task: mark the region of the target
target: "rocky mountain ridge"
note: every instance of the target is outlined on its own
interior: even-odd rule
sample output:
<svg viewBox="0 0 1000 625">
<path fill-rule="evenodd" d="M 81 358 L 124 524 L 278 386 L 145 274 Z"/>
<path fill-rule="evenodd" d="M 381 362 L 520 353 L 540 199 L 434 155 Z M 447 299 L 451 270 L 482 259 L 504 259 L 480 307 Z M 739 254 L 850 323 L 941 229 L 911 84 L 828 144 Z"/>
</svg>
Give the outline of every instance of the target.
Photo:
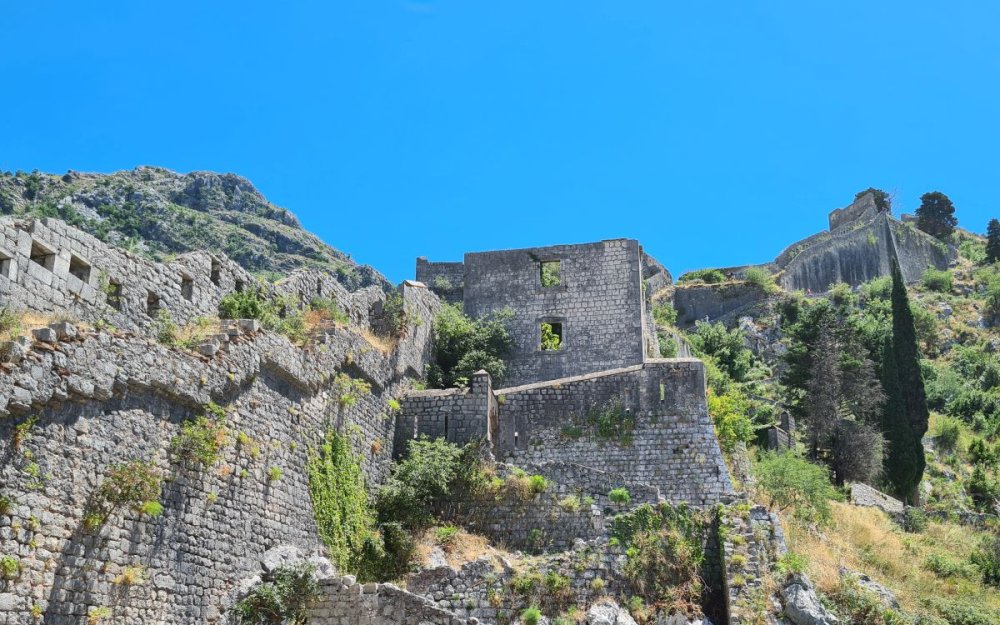
<svg viewBox="0 0 1000 625">
<path fill-rule="evenodd" d="M 0 173 L 0 215 L 56 217 L 107 242 L 139 252 L 152 259 L 162 261 L 180 253 L 201 250 L 220 250 L 248 270 L 266 278 L 274 278 L 301 267 L 318 268 L 334 272 L 342 284 L 350 290 L 376 285 L 386 288 L 389 282 L 372 267 L 356 265 L 346 254 L 331 247 L 303 228 L 293 213 L 269 202 L 248 180 L 238 175 L 207 172 L 176 173 L 163 168 L 143 166 L 130 170 L 105 174 L 70 171 L 61 176 L 36 172 Z"/>
</svg>

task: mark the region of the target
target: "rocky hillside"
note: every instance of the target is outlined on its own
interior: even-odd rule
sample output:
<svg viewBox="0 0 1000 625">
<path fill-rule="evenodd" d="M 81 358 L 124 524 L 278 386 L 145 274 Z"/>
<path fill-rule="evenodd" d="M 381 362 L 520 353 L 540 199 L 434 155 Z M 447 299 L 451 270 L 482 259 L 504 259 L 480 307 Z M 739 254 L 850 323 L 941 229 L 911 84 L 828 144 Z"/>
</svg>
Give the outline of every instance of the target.
<svg viewBox="0 0 1000 625">
<path fill-rule="evenodd" d="M 357 265 L 345 254 L 327 245 L 314 235 L 303 229 L 292 212 L 271 203 L 246 179 L 236 175 L 199 172 L 180 174 L 158 167 L 139 167 L 133 170 L 104 174 L 69 172 L 63 175 L 0 172 L 0 215 L 27 215 L 56 217 L 111 243 L 137 251 L 155 260 L 163 260 L 175 254 L 197 250 L 220 250 L 248 270 L 268 278 L 302 267 L 315 267 L 335 272 L 341 283 L 351 290 L 372 285 L 387 286 L 385 278 L 371 267 Z"/>
</svg>

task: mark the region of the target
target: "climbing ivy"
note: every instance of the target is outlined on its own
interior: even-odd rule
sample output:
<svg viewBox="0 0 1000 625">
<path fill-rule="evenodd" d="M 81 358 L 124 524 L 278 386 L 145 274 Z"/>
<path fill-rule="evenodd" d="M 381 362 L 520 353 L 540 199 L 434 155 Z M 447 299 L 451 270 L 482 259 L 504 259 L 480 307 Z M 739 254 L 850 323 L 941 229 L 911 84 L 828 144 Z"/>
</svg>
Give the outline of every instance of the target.
<svg viewBox="0 0 1000 625">
<path fill-rule="evenodd" d="M 321 446 L 309 455 L 308 467 L 309 487 L 316 522 L 320 536 L 328 550 L 331 561 L 342 571 L 357 572 L 361 564 L 360 560 L 367 543 L 381 542 L 376 528 L 374 511 L 370 503 L 359 459 L 351 448 L 349 438 L 330 430 Z M 370 543 L 368 549 L 373 550 Z"/>
</svg>

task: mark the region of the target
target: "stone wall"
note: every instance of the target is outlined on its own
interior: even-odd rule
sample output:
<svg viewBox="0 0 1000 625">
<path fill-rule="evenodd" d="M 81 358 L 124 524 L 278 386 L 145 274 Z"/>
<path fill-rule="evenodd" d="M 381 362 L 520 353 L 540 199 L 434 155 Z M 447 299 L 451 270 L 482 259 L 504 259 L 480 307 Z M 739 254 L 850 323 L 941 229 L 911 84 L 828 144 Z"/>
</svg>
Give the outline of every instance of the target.
<svg viewBox="0 0 1000 625">
<path fill-rule="evenodd" d="M 726 283 L 722 284 L 711 284 L 679 286 L 675 289 L 673 297 L 674 306 L 677 311 L 677 323 L 680 328 L 692 327 L 696 322 L 707 319 L 711 321 L 729 319 L 734 321 L 738 317 L 752 311 L 766 301 L 768 296 L 764 291 L 755 285 L 746 283 Z"/>
<path fill-rule="evenodd" d="M 61 323 L 6 347 L 0 369 L 0 493 L 12 502 L 0 519 L 0 554 L 16 556 L 22 569 L 17 578 L 0 582 L 1 621 L 17 624 L 34 623 L 32 609 L 53 625 L 82 623 L 90 610 L 111 610 L 111 622 L 128 624 L 219 623 L 226 599 L 245 571 L 254 570 L 262 552 L 278 544 L 292 544 L 307 552 L 321 550 L 309 502 L 306 458 L 331 426 L 352 437 L 370 485 L 377 485 L 387 474 L 393 430 L 389 400 L 402 394 L 430 352 L 430 320 L 439 300 L 425 288 L 403 288 L 407 308 L 419 319 L 391 354 L 384 355 L 353 328 L 333 328 L 303 349 L 248 322 L 226 328 L 219 350 L 211 357 L 164 346 L 130 332 L 80 332 Z M 86 504 L 112 466 L 135 459 L 149 460 L 164 477 L 161 516 L 153 518 L 126 509 L 115 513 L 95 532 L 82 524 Z M 183 421 L 201 413 L 210 400 L 226 409 L 227 440 L 220 462 L 201 470 L 178 464 L 170 446 Z M 333 380 L 339 371 L 369 382 L 372 390 L 350 407 L 341 403 Z M 128 567 L 140 567 L 147 582 L 127 587 L 114 581 Z M 37 418 L 25 435 L 14 437 L 14 428 Z"/>
<path fill-rule="evenodd" d="M 856 286 L 877 277 L 890 275 L 892 258 L 898 259 L 904 279 L 908 282 L 917 282 L 928 267 L 945 269 L 956 253 L 942 243 L 908 225 L 896 221 L 883 212 L 868 221 L 856 221 L 839 229 L 817 243 L 804 247 L 784 265 L 778 281 L 787 290 L 802 290 L 817 293 L 825 292 L 835 283 L 841 282 Z"/>
<path fill-rule="evenodd" d="M 774 565 L 787 550 L 780 521 L 776 515 L 767 511 L 763 506 L 752 506 L 745 503 L 725 509 L 721 523 L 725 526 L 722 550 L 725 590 L 725 601 L 730 625 L 750 625 L 763 622 L 771 622 L 768 617 L 774 610 L 768 581 L 771 577 Z"/>
<path fill-rule="evenodd" d="M 416 280 L 423 283 L 442 299 L 451 303 L 462 303 L 465 278 L 465 267 L 463 262 L 429 262 L 426 257 L 418 257 L 416 261 L 416 270 L 415 274 Z"/>
<path fill-rule="evenodd" d="M 450 442 L 462 445 L 480 439 L 492 443 L 496 430 L 498 415 L 498 406 L 493 391 L 489 374 L 483 370 L 473 375 L 469 387 L 437 390 L 409 391 L 401 398 L 401 409 L 397 418 L 394 454 L 398 457 L 405 453 L 407 441 L 420 436 L 432 438 L 444 438 Z"/>
<path fill-rule="evenodd" d="M 431 600 L 399 588 L 392 584 L 358 584 L 353 576 L 343 576 L 320 581 L 320 599 L 310 606 L 307 616 L 310 625 L 421 625 L 474 625 L 479 621 L 459 618 L 452 612 L 435 606 Z"/>
<path fill-rule="evenodd" d="M 512 459 L 513 464 L 535 464 L 554 461 L 571 462 L 623 475 L 627 480 L 657 487 L 668 502 L 708 506 L 731 497 L 733 489 L 707 410 L 703 363 L 693 359 L 651 360 L 643 365 L 496 391 L 500 407 L 498 455 Z M 627 441 L 599 437 L 588 422 L 588 412 L 617 398 L 635 419 L 634 431 Z"/>
<path fill-rule="evenodd" d="M 216 317 L 220 300 L 227 294 L 247 288 L 262 288 L 266 293 L 291 296 L 292 302 L 303 308 L 316 296 L 334 301 L 357 323 L 368 325 L 371 321 L 373 305 L 385 298 L 382 289 L 373 286 L 350 294 L 329 272 L 302 269 L 273 285 L 265 284 L 224 256 L 202 252 L 186 253 L 167 263 L 155 263 L 101 241 L 58 220 L 2 218 L 0 222 L 0 304 L 11 308 L 69 317 L 93 323 L 100 320 L 122 329 L 137 329 L 151 327 L 161 309 L 177 323 L 183 324 L 197 317 Z"/>
<path fill-rule="evenodd" d="M 829 229 L 833 231 L 857 221 L 862 220 L 867 220 L 873 218 L 878 212 L 873 194 L 869 192 L 858 198 L 848 206 L 840 209 L 836 209 L 829 214 Z"/>
<path fill-rule="evenodd" d="M 645 309 L 642 288 L 642 265 L 638 241 L 619 239 L 596 243 L 465 254 L 464 309 L 471 317 L 481 317 L 509 307 L 515 314 L 509 325 L 515 346 L 507 360 L 508 370 L 504 384 L 513 385 L 564 377 L 642 363 L 645 350 Z M 541 350 L 540 326 L 542 322 L 562 324 L 562 347 L 558 350 Z M 543 288 L 540 278 L 542 261 L 560 261 L 560 284 Z"/>
</svg>

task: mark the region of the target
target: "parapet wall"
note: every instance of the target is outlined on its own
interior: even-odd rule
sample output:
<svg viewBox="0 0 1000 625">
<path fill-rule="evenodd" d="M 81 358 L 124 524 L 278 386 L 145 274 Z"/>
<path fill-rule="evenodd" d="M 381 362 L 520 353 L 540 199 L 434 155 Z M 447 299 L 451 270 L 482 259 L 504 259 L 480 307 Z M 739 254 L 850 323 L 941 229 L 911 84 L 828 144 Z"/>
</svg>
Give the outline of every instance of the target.
<svg viewBox="0 0 1000 625">
<path fill-rule="evenodd" d="M 20 575 L 0 583 L 0 622 L 33 624 L 32 610 L 40 611 L 45 623 L 64 625 L 84 623 L 90 610 L 110 610 L 110 621 L 127 625 L 220 623 L 227 598 L 268 548 L 289 543 L 306 552 L 322 551 L 309 499 L 307 461 L 329 427 L 351 437 L 371 487 L 387 476 L 394 433 L 389 400 L 400 396 L 430 354 L 430 320 L 439 300 L 425 288 L 403 288 L 403 298 L 410 313 L 418 319 L 392 353 L 385 356 L 353 329 L 335 328 L 305 349 L 292 345 L 286 338 L 254 329 L 252 322 L 233 329 L 212 358 L 168 347 L 129 333 L 77 332 L 65 324 L 5 348 L 0 371 L 0 482 L 12 505 L 0 518 L 0 553 L 18 558 Z M 82 524 L 86 505 L 112 466 L 135 459 L 149 460 L 164 477 L 161 516 L 153 518 L 126 509 L 117 512 L 95 533 Z M 210 400 L 225 408 L 228 433 L 220 462 L 201 470 L 177 464 L 170 446 L 183 421 L 201 413 Z M 372 388 L 352 405 L 342 403 L 334 380 L 339 371 L 367 381 Z M 126 587 L 114 582 L 126 567 L 139 567 L 146 583 Z M 15 438 L 13 431 L 31 417 L 38 421 Z"/>
<path fill-rule="evenodd" d="M 154 263 L 122 249 L 105 243 L 59 220 L 2 218 L 0 222 L 0 305 L 41 313 L 64 315 L 92 323 L 103 320 L 120 329 L 144 329 L 153 324 L 160 310 L 167 312 L 173 321 L 184 324 L 196 317 L 217 316 L 220 300 L 227 294 L 247 288 L 262 288 L 269 293 L 291 296 L 293 303 L 303 307 L 316 297 L 333 300 L 357 323 L 370 324 L 373 303 L 385 299 L 381 289 L 373 287 L 350 293 L 329 272 L 302 269 L 274 285 L 266 285 L 223 255 L 197 252 L 182 255 L 167 263 Z"/>
<path fill-rule="evenodd" d="M 537 464 L 554 461 L 571 462 L 622 475 L 627 480 L 657 487 L 668 502 L 703 507 L 727 500 L 734 492 L 707 410 L 703 362 L 692 359 L 664 359 L 650 361 L 643 365 L 496 391 L 500 405 L 498 455 L 510 458 L 514 464 Z M 591 411 L 618 399 L 635 419 L 635 428 L 627 440 L 600 438 L 587 418 Z"/>
<path fill-rule="evenodd" d="M 424 257 L 418 257 L 416 263 L 416 280 L 423 283 L 440 297 L 450 303 L 461 303 L 463 299 L 465 268 L 463 262 L 430 262 Z"/>
<path fill-rule="evenodd" d="M 873 194 L 869 191 L 846 207 L 833 210 L 829 215 L 829 230 L 833 231 L 860 220 L 868 220 L 875 217 L 878 211 Z"/>
</svg>

